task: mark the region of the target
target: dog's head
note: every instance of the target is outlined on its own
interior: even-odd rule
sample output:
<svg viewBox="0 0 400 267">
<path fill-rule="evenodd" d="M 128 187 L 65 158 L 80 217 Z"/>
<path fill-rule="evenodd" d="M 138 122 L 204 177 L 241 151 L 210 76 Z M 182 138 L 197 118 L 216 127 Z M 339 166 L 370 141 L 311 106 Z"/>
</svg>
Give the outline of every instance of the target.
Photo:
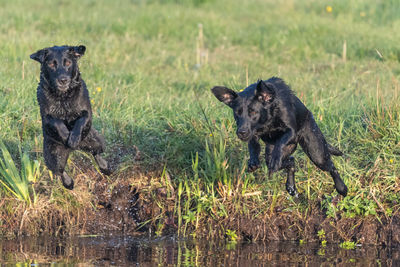
<svg viewBox="0 0 400 267">
<path fill-rule="evenodd" d="M 276 91 L 275 86 L 271 83 L 260 80 L 255 84 L 244 91 L 239 93 L 225 87 L 217 86 L 211 89 L 216 98 L 233 109 L 234 116 L 237 126 L 237 136 L 243 141 L 248 141 L 253 137 L 256 132 L 256 130 L 262 126 L 268 118 L 268 107 L 274 102 Z"/>
<path fill-rule="evenodd" d="M 37 61 L 41 64 L 41 75 L 48 84 L 50 89 L 56 93 L 62 93 L 67 92 L 70 88 L 74 87 L 79 80 L 79 70 L 77 62 L 80 57 L 84 55 L 86 47 L 81 45 L 82 46 L 57 46 L 42 49 L 30 55 L 30 58 Z"/>
</svg>

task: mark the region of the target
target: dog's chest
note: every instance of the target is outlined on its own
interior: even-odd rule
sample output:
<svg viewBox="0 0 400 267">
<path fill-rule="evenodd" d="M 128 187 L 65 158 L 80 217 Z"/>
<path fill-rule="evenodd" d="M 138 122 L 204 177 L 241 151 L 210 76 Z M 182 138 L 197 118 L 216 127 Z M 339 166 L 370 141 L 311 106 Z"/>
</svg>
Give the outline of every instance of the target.
<svg viewBox="0 0 400 267">
<path fill-rule="evenodd" d="M 66 121 L 73 121 L 77 119 L 80 115 L 81 111 L 78 104 L 74 102 L 70 101 L 54 101 L 48 105 L 48 115 L 51 115 L 52 117 L 60 119 Z"/>
<path fill-rule="evenodd" d="M 49 93 L 40 86 L 37 94 L 38 100 L 40 107 L 42 116 L 50 116 L 64 121 L 65 122 L 70 122 L 74 121 L 81 116 L 82 110 L 87 110 L 87 106 L 85 101 L 82 101 L 80 94 L 75 94 L 68 97 L 56 97 Z"/>
</svg>

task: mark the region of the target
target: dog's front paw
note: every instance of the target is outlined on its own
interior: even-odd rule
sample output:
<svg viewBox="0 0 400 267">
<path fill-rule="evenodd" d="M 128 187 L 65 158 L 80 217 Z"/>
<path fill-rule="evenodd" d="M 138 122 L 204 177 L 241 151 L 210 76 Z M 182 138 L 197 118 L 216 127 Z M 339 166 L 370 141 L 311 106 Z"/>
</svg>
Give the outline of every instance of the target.
<svg viewBox="0 0 400 267">
<path fill-rule="evenodd" d="M 297 195 L 297 191 L 295 185 L 294 185 L 287 183 L 286 184 L 286 189 L 288 193 L 292 196 L 296 196 Z"/>
<path fill-rule="evenodd" d="M 72 178 L 70 178 L 68 174 L 64 172 L 60 177 L 62 181 L 64 187 L 70 190 L 72 190 L 74 187 L 74 182 Z"/>
<path fill-rule="evenodd" d="M 258 169 L 259 167 L 260 169 L 260 164 L 259 159 L 249 159 L 248 164 L 248 172 L 252 172 Z"/>
<path fill-rule="evenodd" d="M 78 135 L 70 134 L 67 145 L 69 145 L 67 146 L 73 149 L 76 149 L 78 146 L 80 142 L 80 135 Z"/>
</svg>

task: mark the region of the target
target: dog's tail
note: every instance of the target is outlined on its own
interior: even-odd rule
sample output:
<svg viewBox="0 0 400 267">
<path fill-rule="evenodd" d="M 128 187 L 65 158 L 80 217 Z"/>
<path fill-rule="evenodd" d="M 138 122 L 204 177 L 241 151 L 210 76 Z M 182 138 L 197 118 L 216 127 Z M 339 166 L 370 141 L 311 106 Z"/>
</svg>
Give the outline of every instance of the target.
<svg viewBox="0 0 400 267">
<path fill-rule="evenodd" d="M 335 156 L 343 156 L 343 153 L 337 148 L 329 144 L 328 145 L 328 149 L 331 154 Z"/>
</svg>

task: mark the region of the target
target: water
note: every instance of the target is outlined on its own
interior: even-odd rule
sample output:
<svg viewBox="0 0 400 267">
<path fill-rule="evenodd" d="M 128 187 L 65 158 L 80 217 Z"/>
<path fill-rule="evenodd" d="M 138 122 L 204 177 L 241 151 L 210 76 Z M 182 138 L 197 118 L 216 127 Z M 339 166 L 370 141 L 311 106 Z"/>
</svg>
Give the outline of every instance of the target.
<svg viewBox="0 0 400 267">
<path fill-rule="evenodd" d="M 222 241 L 203 240 L 199 241 L 189 240 L 178 240 L 173 237 L 169 237 L 153 239 L 146 239 L 134 237 L 79 237 L 70 239 L 40 238 L 26 238 L 18 240 L 0 240 L 0 266 L 12 266 L 17 264 L 21 266 L 132 266 L 279 266 L 330 266 L 334 265 L 347 266 L 400 266 L 400 249 L 393 249 L 370 246 L 361 246 L 351 250 L 342 249 L 336 244 L 328 244 L 325 248 L 316 243 L 300 245 L 296 242 L 244 243 L 233 244 Z"/>
</svg>

